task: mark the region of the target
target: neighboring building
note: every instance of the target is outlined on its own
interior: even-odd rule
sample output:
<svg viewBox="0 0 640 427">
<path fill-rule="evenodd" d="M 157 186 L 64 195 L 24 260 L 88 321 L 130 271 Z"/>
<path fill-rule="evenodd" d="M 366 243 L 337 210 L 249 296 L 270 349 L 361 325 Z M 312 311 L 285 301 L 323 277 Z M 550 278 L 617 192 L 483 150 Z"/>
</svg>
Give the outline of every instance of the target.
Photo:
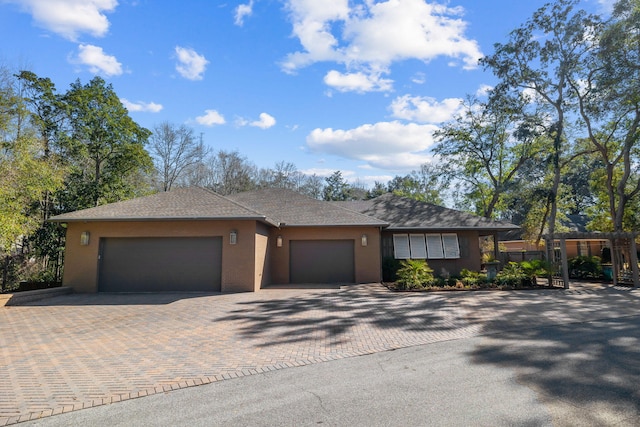
<svg viewBox="0 0 640 427">
<path fill-rule="evenodd" d="M 480 270 L 479 236 L 516 228 L 510 224 L 493 221 L 456 211 L 391 195 L 384 195 L 374 200 L 341 204 L 315 200 L 288 190 L 271 189 L 242 193 L 225 197 L 201 188 L 184 188 L 52 217 L 52 221 L 66 224 L 67 232 L 63 285 L 80 292 L 220 291 L 224 292 L 255 291 L 270 284 L 339 283 L 380 282 L 382 256 L 426 258 L 438 274 L 442 269 L 454 275 L 462 268 Z"/>
<path fill-rule="evenodd" d="M 521 229 L 500 232 L 498 236 L 502 255 L 502 261 L 520 261 L 526 259 L 541 259 L 545 257 L 545 241 L 541 239 L 541 247 L 536 247 L 535 242 L 525 240 Z M 567 257 L 572 258 L 578 256 L 602 256 L 602 249 L 610 246 L 608 240 L 604 238 L 598 238 L 596 233 L 590 233 L 590 238 L 579 238 L 567 240 L 566 243 Z M 588 233 L 587 226 L 589 221 L 588 217 L 584 215 L 567 215 L 567 219 L 562 221 L 562 225 L 565 230 L 571 232 Z M 559 260 L 560 254 L 560 241 L 554 241 L 554 258 Z"/>
</svg>

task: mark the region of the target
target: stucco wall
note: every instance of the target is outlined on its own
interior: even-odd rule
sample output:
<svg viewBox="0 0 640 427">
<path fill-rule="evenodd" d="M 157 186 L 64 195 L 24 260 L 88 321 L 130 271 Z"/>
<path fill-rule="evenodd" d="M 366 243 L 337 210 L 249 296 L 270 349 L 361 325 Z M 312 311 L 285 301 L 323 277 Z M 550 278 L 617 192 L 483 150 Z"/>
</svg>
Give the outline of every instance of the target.
<svg viewBox="0 0 640 427">
<path fill-rule="evenodd" d="M 480 271 L 481 267 L 481 255 L 479 239 L 479 233 L 475 231 L 456 231 L 438 230 L 437 233 L 453 233 L 457 234 L 460 251 L 460 258 L 454 259 L 426 259 L 427 263 L 433 270 L 435 276 L 458 275 L 463 268 L 473 271 Z M 397 232 L 384 232 L 384 238 L 390 240 L 394 234 L 409 234 L 409 232 L 404 233 L 395 231 Z M 430 233 L 434 231 L 414 231 L 417 233 Z M 391 242 L 391 251 L 393 247 Z"/>
<path fill-rule="evenodd" d="M 63 281 L 64 286 L 72 287 L 76 292 L 96 292 L 98 287 L 98 261 L 100 238 L 109 237 L 192 237 L 222 236 L 222 292 L 256 291 L 264 281 L 264 269 L 258 274 L 256 256 L 257 250 L 256 237 L 257 225 L 255 221 L 148 221 L 144 222 L 73 222 L 68 224 L 65 254 L 65 267 Z M 89 246 L 80 246 L 80 234 L 87 230 L 90 234 Z M 229 235 L 232 230 L 237 231 L 237 245 L 229 245 Z M 263 226 L 259 239 L 261 247 L 266 247 L 265 236 L 266 232 Z"/>
<path fill-rule="evenodd" d="M 270 265 L 269 258 L 271 252 L 269 242 L 269 230 L 266 225 L 259 223 L 257 225 L 255 236 L 255 291 L 271 283 Z"/>
<path fill-rule="evenodd" d="M 354 240 L 355 279 L 357 283 L 381 282 L 381 274 L 380 230 L 376 227 L 286 227 L 284 228 L 271 230 L 269 247 L 271 252 L 271 282 L 275 284 L 289 284 L 290 263 L 289 256 L 290 252 L 289 241 L 294 240 Z M 361 238 L 363 234 L 367 235 L 367 246 L 361 246 Z M 283 243 L 282 247 L 276 247 L 277 236 L 282 236 Z"/>
</svg>

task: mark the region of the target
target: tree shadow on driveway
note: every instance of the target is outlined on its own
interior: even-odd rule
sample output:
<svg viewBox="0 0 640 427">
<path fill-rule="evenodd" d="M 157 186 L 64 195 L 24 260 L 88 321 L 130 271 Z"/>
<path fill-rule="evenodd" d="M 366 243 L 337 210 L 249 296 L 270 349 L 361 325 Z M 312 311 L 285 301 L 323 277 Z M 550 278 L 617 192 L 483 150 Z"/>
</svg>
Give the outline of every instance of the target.
<svg viewBox="0 0 640 427">
<path fill-rule="evenodd" d="M 515 371 L 519 383 L 536 391 L 539 397 L 551 409 L 556 425 L 640 425 L 640 334 L 639 295 L 634 292 L 601 292 L 572 299 L 571 295 L 564 295 L 555 303 L 540 304 L 536 308 L 539 322 L 526 322 L 515 313 L 511 314 L 514 321 L 507 327 L 508 319 L 503 318 L 488 322 L 482 329 L 486 337 L 470 355 L 474 363 L 494 365 Z"/>
<path fill-rule="evenodd" d="M 380 292 L 372 292 L 353 289 L 349 289 L 336 292 L 320 293 L 311 292 L 283 298 L 271 298 L 237 303 L 238 308 L 232 310 L 223 316 L 211 320 L 215 322 L 233 322 L 241 337 L 262 340 L 262 347 L 310 340 L 329 339 L 335 344 L 356 341 L 360 342 L 373 340 L 395 342 L 391 347 L 396 348 L 415 344 L 415 339 L 423 333 L 443 333 L 456 331 L 466 322 L 460 314 L 455 296 L 446 297 L 434 294 L 427 295 L 392 293 L 388 291 Z"/>
</svg>

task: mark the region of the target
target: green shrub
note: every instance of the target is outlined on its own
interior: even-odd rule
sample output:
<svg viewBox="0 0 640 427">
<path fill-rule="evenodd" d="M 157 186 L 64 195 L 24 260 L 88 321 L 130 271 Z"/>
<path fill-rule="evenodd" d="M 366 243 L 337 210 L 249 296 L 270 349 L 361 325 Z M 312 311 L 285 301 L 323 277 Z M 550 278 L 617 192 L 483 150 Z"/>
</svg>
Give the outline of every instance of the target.
<svg viewBox="0 0 640 427">
<path fill-rule="evenodd" d="M 580 279 L 595 278 L 600 278 L 602 275 L 602 268 L 600 258 L 596 256 L 578 256 L 570 259 L 568 262 L 568 268 L 571 277 Z"/>
<path fill-rule="evenodd" d="M 553 269 L 552 265 L 548 262 L 543 260 L 533 259 L 535 260 L 523 261 L 519 263 L 525 274 L 533 278 L 538 277 L 547 277 L 553 273 Z"/>
<path fill-rule="evenodd" d="M 495 281 L 498 286 L 509 287 L 520 287 L 529 282 L 529 276 L 525 272 L 522 266 L 518 263 L 514 262 L 511 262 L 503 268 L 496 276 Z"/>
<path fill-rule="evenodd" d="M 401 260 L 400 267 L 397 271 L 397 282 L 399 289 L 410 289 L 422 287 L 433 282 L 434 281 L 433 270 L 430 268 L 425 260 L 418 260 L 410 259 L 406 260 Z"/>
<path fill-rule="evenodd" d="M 462 269 L 460 273 L 460 280 L 464 285 L 466 287 L 479 287 L 487 284 L 488 282 L 487 274 L 476 271 L 472 271 L 467 269 Z"/>
</svg>

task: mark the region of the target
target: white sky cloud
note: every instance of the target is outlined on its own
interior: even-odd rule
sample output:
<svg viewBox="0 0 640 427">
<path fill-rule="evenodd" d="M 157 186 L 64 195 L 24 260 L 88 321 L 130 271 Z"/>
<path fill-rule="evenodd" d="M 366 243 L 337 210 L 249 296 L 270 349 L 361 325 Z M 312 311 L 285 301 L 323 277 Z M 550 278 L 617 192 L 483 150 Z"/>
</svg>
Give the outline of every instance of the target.
<svg viewBox="0 0 640 427">
<path fill-rule="evenodd" d="M 155 113 L 159 112 L 163 109 L 163 105 L 152 102 L 131 102 L 124 98 L 119 99 L 125 107 L 131 112 L 150 112 Z"/>
<path fill-rule="evenodd" d="M 201 116 L 196 117 L 195 121 L 199 124 L 206 126 L 211 126 L 225 124 L 226 122 L 223 116 L 215 110 L 205 110 L 205 114 Z"/>
<path fill-rule="evenodd" d="M 308 169 L 304 169 L 299 171 L 304 174 L 309 176 L 314 175 L 316 175 L 320 177 L 328 177 L 332 175 L 336 170 L 335 169 L 323 168 L 310 168 Z"/>
<path fill-rule="evenodd" d="M 388 91 L 392 89 L 393 84 L 392 80 L 383 78 L 379 75 L 363 73 L 364 72 L 350 73 L 342 73 L 335 70 L 331 70 L 325 75 L 324 80 L 325 84 L 341 92 L 355 91 L 361 93 L 375 91 Z"/>
<path fill-rule="evenodd" d="M 190 80 L 202 80 L 206 69 L 206 67 L 209 62 L 204 56 L 199 54 L 194 49 L 177 46 L 175 50 L 178 62 L 176 65 L 176 69 L 181 76 Z"/>
<path fill-rule="evenodd" d="M 483 97 L 488 95 L 490 91 L 494 89 L 494 87 L 486 84 L 482 84 L 477 90 L 476 92 L 476 96 Z"/>
<path fill-rule="evenodd" d="M 424 123 L 441 123 L 452 119 L 461 109 L 461 104 L 463 100 L 459 98 L 447 98 L 440 102 L 433 98 L 416 96 L 405 95 L 396 98 L 390 105 L 393 117 L 411 121 L 416 121 Z"/>
<path fill-rule="evenodd" d="M 416 84 L 424 84 L 426 81 L 426 77 L 425 73 L 421 72 L 417 72 L 412 78 L 411 81 Z"/>
<path fill-rule="evenodd" d="M 253 12 L 253 0 L 251 0 L 246 4 L 241 4 L 236 7 L 235 12 L 235 16 L 234 21 L 235 25 L 239 26 L 243 26 L 245 17 L 251 16 Z"/>
<path fill-rule="evenodd" d="M 264 112 L 259 115 L 259 119 L 254 121 L 249 120 L 241 117 L 239 117 L 235 120 L 235 124 L 240 127 L 247 126 L 258 127 L 262 129 L 267 129 L 273 127 L 276 123 L 276 119 L 272 116 Z"/>
<path fill-rule="evenodd" d="M 298 38 L 303 49 L 288 55 L 282 64 L 283 70 L 290 72 L 319 61 L 332 61 L 344 64 L 347 69 L 346 75 L 357 73 L 379 74 L 387 71 L 393 62 L 414 59 L 426 62 L 442 56 L 456 59 L 454 63 L 466 69 L 476 68 L 482 55 L 477 42 L 464 36 L 467 23 L 460 18 L 464 9 L 457 7 L 450 7 L 422 0 L 392 0 L 377 2 L 369 1 L 349 7 L 349 0 L 328 0 L 321 2 L 305 0 L 286 0 L 292 23 L 294 36 Z M 354 85 L 356 91 L 360 86 Z"/>
<path fill-rule="evenodd" d="M 78 47 L 78 54 L 74 61 L 75 62 L 88 66 L 90 71 L 95 74 L 102 74 L 106 76 L 114 76 L 123 74 L 122 64 L 117 61 L 116 57 L 105 53 L 101 47 L 85 44 L 80 44 Z"/>
<path fill-rule="evenodd" d="M 434 144 L 433 133 L 438 127 L 434 125 L 404 124 L 396 121 L 391 122 L 381 122 L 373 124 L 366 124 L 353 129 L 344 130 L 327 128 L 328 129 L 315 129 L 307 137 L 306 142 L 310 150 L 366 162 L 373 167 L 392 170 L 413 169 L 428 161 L 431 157 L 426 151 Z"/>
<path fill-rule="evenodd" d="M 258 127 L 262 129 L 267 129 L 273 127 L 276 123 L 276 122 L 275 118 L 267 113 L 261 113 L 259 116 L 259 120 L 251 122 L 250 126 Z"/>
<path fill-rule="evenodd" d="M 20 5 L 27 13 L 31 14 L 37 25 L 58 34 L 67 39 L 75 41 L 79 35 L 85 33 L 97 37 L 105 36 L 109 28 L 109 22 L 104 12 L 113 12 L 118 4 L 118 0 L 9 0 L 9 2 Z"/>
</svg>

